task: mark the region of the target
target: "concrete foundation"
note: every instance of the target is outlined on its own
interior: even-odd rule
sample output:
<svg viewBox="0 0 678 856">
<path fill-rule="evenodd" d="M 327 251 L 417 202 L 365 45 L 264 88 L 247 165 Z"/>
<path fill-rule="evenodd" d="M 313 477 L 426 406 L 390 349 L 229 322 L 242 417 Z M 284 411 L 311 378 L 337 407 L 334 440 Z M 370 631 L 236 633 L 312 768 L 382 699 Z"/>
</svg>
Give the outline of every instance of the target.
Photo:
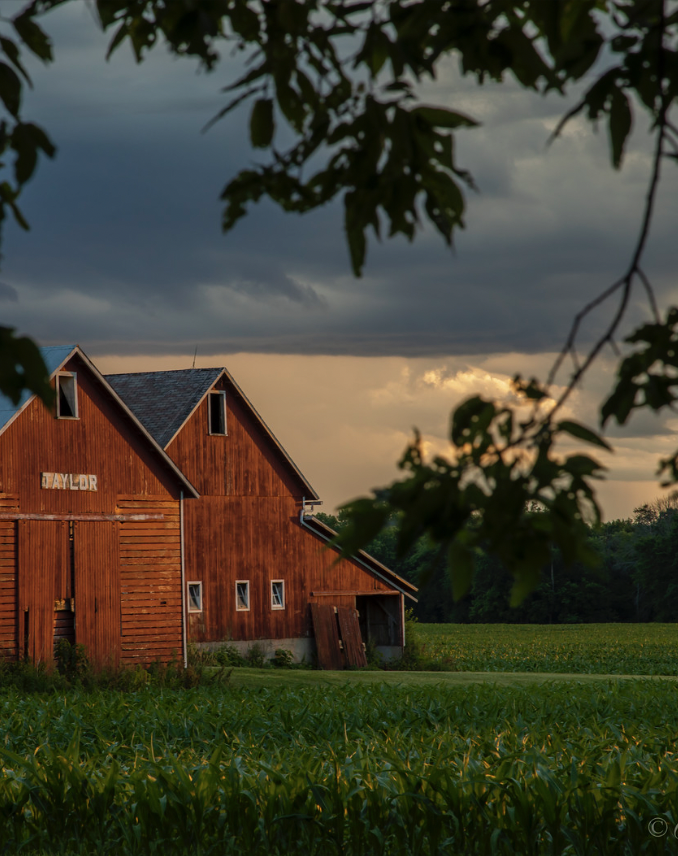
<svg viewBox="0 0 678 856">
<path fill-rule="evenodd" d="M 241 656 L 245 657 L 254 645 L 258 646 L 262 651 L 266 660 L 274 659 L 276 649 L 284 649 L 291 652 L 295 663 L 305 662 L 313 665 L 316 660 L 315 640 L 311 638 L 289 638 L 287 639 L 267 639 L 236 641 L 210 642 L 196 643 L 196 648 L 214 651 L 225 646 L 230 646 L 236 649 Z"/>
<path fill-rule="evenodd" d="M 209 642 L 196 643 L 196 648 L 213 651 L 225 646 L 231 646 L 236 649 L 241 656 L 246 657 L 251 647 L 257 645 L 262 650 L 266 661 L 274 658 L 276 649 L 283 649 L 291 651 L 294 663 L 301 663 L 316 664 L 316 653 L 315 638 L 307 638 L 268 639 L 237 641 Z M 376 646 L 376 650 L 383 658 L 385 662 L 400 659 L 402 655 L 402 649 L 398 646 Z"/>
</svg>

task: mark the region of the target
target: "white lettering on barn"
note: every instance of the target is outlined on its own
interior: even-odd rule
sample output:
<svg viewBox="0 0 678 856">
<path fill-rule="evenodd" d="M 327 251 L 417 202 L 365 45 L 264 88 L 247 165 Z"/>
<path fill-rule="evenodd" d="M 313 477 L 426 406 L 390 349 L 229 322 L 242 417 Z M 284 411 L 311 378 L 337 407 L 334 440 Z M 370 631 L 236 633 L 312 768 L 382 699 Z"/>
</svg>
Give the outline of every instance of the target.
<svg viewBox="0 0 678 856">
<path fill-rule="evenodd" d="M 41 489 L 73 490 L 90 491 L 96 492 L 98 488 L 96 475 L 89 474 L 67 473 L 57 473 L 43 472 L 41 475 Z"/>
</svg>

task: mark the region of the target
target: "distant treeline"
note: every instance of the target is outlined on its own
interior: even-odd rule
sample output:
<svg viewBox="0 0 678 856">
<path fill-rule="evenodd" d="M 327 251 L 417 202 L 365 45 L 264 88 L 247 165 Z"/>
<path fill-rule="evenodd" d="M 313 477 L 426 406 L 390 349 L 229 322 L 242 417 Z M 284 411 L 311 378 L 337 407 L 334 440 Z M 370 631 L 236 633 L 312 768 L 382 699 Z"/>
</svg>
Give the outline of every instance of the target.
<svg viewBox="0 0 678 856">
<path fill-rule="evenodd" d="M 678 504 L 675 500 L 657 500 L 634 510 L 633 519 L 611 521 L 590 530 L 590 539 L 601 559 L 598 568 L 588 568 L 580 564 L 565 566 L 560 553 L 554 549 L 551 562 L 543 568 L 539 586 L 516 609 L 508 606 L 512 577 L 495 557 L 481 552 L 477 558 L 477 571 L 470 591 L 458 604 L 453 601 L 446 563 L 423 538 L 405 558 L 396 559 L 396 526 L 387 527 L 372 543 L 367 551 L 385 565 L 420 587 L 419 602 L 413 612 L 420 622 L 504 623 L 672 622 L 678 621 Z M 319 518 L 334 529 L 340 530 L 346 521 L 340 515 L 317 514 Z"/>
</svg>

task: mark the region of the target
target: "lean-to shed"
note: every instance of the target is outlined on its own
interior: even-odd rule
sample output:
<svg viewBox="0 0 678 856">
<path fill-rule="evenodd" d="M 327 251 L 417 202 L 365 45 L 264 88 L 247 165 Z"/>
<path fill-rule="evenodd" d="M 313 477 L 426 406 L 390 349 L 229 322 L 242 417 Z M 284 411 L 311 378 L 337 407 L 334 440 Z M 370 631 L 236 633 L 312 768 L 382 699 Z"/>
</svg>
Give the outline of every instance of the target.
<svg viewBox="0 0 678 856">
<path fill-rule="evenodd" d="M 196 498 L 198 492 L 77 346 L 42 348 L 57 396 L 52 411 L 34 396 L 25 394 L 17 406 L 0 395 L 0 651 L 9 659 L 28 657 L 36 662 L 51 661 L 58 638 L 84 644 L 92 661 L 113 665 L 183 657 L 185 642 L 182 575 L 182 497 Z"/>
<path fill-rule="evenodd" d="M 415 587 L 365 554 L 336 562 L 337 551 L 325 548 L 333 533 L 309 513 L 318 496 L 225 368 L 109 375 L 106 379 L 200 493 L 200 498 L 185 506 L 185 553 L 189 641 L 208 646 L 228 640 L 244 649 L 257 640 L 272 653 L 278 647 L 290 648 L 298 659 L 315 654 L 314 637 L 318 639 L 320 661 L 337 668 L 354 661 L 352 652 L 370 639 L 387 656 L 398 656 L 404 643 L 404 598 L 414 599 Z M 334 652 L 328 661 L 322 659 L 325 640 Z"/>
</svg>

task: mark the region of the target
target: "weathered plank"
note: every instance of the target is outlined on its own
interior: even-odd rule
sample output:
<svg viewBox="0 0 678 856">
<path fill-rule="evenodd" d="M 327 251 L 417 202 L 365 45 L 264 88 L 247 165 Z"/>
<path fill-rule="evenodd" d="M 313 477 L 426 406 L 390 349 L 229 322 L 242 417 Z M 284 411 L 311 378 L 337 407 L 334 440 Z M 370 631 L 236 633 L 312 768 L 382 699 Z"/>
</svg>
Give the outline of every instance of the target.
<svg viewBox="0 0 678 856">
<path fill-rule="evenodd" d="M 357 610 L 350 607 L 342 606 L 337 606 L 337 612 L 338 620 L 343 648 L 347 666 L 362 667 L 367 667 L 367 661 L 359 626 Z"/>
<path fill-rule="evenodd" d="M 310 605 L 316 641 L 318 663 L 321 669 L 328 670 L 339 670 L 343 669 L 335 609 L 333 606 L 311 603 Z"/>
</svg>

